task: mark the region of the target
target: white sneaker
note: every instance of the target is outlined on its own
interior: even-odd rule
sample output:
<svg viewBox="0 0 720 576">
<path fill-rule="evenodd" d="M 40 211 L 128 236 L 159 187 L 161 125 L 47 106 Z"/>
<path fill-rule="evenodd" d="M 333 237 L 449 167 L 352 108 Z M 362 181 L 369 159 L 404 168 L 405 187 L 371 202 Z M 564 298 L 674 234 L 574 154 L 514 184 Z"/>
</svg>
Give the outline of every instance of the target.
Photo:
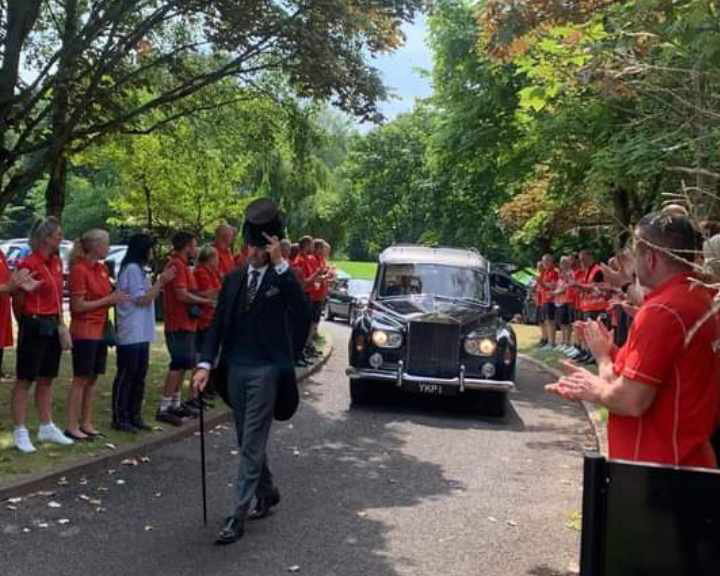
<svg viewBox="0 0 720 576">
<path fill-rule="evenodd" d="M 53 422 L 44 425 L 40 425 L 38 435 L 38 441 L 42 443 L 52 443 L 65 446 L 74 444 L 74 441 L 66 436 Z"/>
<path fill-rule="evenodd" d="M 36 452 L 36 449 L 30 440 L 30 436 L 27 428 L 23 427 L 15 428 L 13 433 L 14 443 L 15 447 L 22 453 L 28 454 Z"/>
<path fill-rule="evenodd" d="M 564 346 L 560 344 L 558 345 L 556 345 L 553 350 L 556 352 L 563 352 L 564 350 Z"/>
</svg>

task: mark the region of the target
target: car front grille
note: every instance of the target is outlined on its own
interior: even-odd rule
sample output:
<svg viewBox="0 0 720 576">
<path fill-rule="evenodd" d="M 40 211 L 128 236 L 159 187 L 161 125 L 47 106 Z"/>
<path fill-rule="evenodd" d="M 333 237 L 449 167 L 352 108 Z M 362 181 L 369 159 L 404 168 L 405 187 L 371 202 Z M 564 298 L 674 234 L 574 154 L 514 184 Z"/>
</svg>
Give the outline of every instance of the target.
<svg viewBox="0 0 720 576">
<path fill-rule="evenodd" d="M 407 372 L 413 375 L 446 378 L 454 377 L 458 375 L 460 337 L 460 325 L 453 323 L 411 322 L 409 326 L 408 337 Z"/>
</svg>

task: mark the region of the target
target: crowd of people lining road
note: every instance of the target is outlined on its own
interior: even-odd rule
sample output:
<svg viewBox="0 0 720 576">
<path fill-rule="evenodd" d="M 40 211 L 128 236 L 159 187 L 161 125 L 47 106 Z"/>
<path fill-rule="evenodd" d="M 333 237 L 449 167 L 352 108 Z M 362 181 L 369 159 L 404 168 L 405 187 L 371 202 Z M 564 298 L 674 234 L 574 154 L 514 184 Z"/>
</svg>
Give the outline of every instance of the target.
<svg viewBox="0 0 720 576">
<path fill-rule="evenodd" d="M 557 266 L 552 255 L 545 255 L 539 265 L 535 294 L 542 334 L 541 347 L 566 354 L 565 375 L 546 389 L 567 399 L 593 402 L 607 407 L 610 458 L 716 469 L 718 462 L 720 411 L 720 319 L 715 308 L 719 235 L 706 241 L 682 207 L 675 205 L 643 217 L 635 228 L 631 247 L 619 251 L 606 263 L 596 262 L 590 250 L 561 257 Z M 211 380 L 202 398 L 182 393 L 187 373 L 197 367 L 199 352 L 212 322 L 223 278 L 246 261 L 246 251 L 232 252 L 237 230 L 225 224 L 217 229 L 214 242 L 199 249 L 195 235 L 178 231 L 172 238 L 172 250 L 163 269 L 153 281 L 148 271 L 155 240 L 146 234 L 133 235 L 115 280 L 103 263 L 110 245 L 108 232 L 92 229 L 75 242 L 69 263 L 70 324 L 65 327 L 63 305 L 63 268 L 57 252 L 63 232 L 58 221 L 50 217 L 37 223 L 30 232 L 31 253 L 11 272 L 0 252 L 0 347 L 13 346 L 12 312 L 19 323 L 15 383 L 12 398 L 15 447 L 25 453 L 36 451 L 25 423 L 32 385 L 39 423 L 37 441 L 65 445 L 102 436 L 93 419 L 94 394 L 98 377 L 106 372 L 109 346 L 117 346 L 117 367 L 112 390 L 112 427 L 130 433 L 151 428 L 141 417 L 151 344 L 156 338 L 155 300 L 162 294 L 165 338 L 170 360 L 156 414 L 156 420 L 178 426 L 198 415 L 203 403 L 212 401 L 215 394 Z M 319 353 L 313 343 L 334 271 L 328 264 L 331 247 L 323 240 L 304 237 L 295 245 L 284 239 L 280 246 L 283 258 L 299 281 L 312 308 L 312 325 L 297 366 L 307 366 Z M 58 376 L 62 352 L 71 350 L 73 375 L 67 402 L 67 423 L 62 431 L 52 419 L 52 383 Z M 596 365 L 596 372 L 582 365 Z"/>
<path fill-rule="evenodd" d="M 178 426 L 199 414 L 201 403 L 212 404 L 215 394 L 211 383 L 202 398 L 182 392 L 187 372 L 196 368 L 199 351 L 212 321 L 223 278 L 246 262 L 246 248 L 234 253 L 236 229 L 228 225 L 218 226 L 213 243 L 198 248 L 197 238 L 189 232 L 176 232 L 172 238 L 172 249 L 163 270 L 153 279 L 149 271 L 155 240 L 143 232 L 130 237 L 126 254 L 115 279 L 103 262 L 111 245 L 108 232 L 100 229 L 90 230 L 74 243 L 69 270 L 69 328 L 66 324 L 63 303 L 63 267 L 57 251 L 64 236 L 59 221 L 51 217 L 37 222 L 29 234 L 31 251 L 12 272 L 0 251 L 0 348 L 13 346 L 13 313 L 18 323 L 16 378 L 11 401 L 15 448 L 26 454 L 36 450 L 26 424 L 32 384 L 39 423 L 37 442 L 65 445 L 92 440 L 103 435 L 94 425 L 93 407 L 97 378 L 107 372 L 108 347 L 117 346 L 117 368 L 112 387 L 112 427 L 130 433 L 152 429 L 141 416 L 152 343 L 156 339 L 156 299 L 162 295 L 165 337 L 170 361 L 156 415 L 156 420 Z M 283 257 L 299 280 L 312 307 L 312 327 L 302 354 L 296 360 L 298 366 L 307 366 L 321 353 L 314 345 L 324 303 L 335 272 L 328 263 L 331 247 L 325 240 L 304 237 L 295 245 L 284 239 L 281 245 Z M 52 414 L 52 386 L 59 373 L 62 352 L 71 351 L 73 376 L 66 407 L 67 421 L 63 430 L 54 423 Z"/>
<path fill-rule="evenodd" d="M 718 235 L 703 242 L 703 236 L 682 206 L 673 205 L 643 217 L 634 229 L 631 248 L 619 252 L 606 264 L 596 263 L 588 251 L 582 251 L 577 258 L 563 255 L 557 268 L 551 256 L 545 256 L 541 262 L 537 294 L 544 340 L 542 347 L 567 354 L 570 358 L 562 363 L 565 375 L 546 387 L 548 391 L 571 400 L 582 400 L 607 407 L 609 458 L 687 467 L 717 468 L 720 446 L 720 320 L 716 306 L 717 290 Z M 581 363 L 596 364 L 596 372 L 585 367 Z M 562 340 L 556 339 L 558 324 Z"/>
</svg>

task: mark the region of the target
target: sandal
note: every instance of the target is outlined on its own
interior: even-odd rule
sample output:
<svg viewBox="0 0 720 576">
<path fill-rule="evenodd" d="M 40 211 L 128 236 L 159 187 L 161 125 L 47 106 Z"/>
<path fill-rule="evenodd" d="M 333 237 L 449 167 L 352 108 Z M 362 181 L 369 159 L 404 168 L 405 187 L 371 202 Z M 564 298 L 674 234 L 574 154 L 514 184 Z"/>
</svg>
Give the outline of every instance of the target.
<svg viewBox="0 0 720 576">
<path fill-rule="evenodd" d="M 63 432 L 66 437 L 78 442 L 87 441 L 91 440 L 92 438 L 88 435 L 84 436 L 80 436 L 74 433 L 67 429 Z M 80 432 L 85 432 L 81 430 L 80 430 Z"/>
<path fill-rule="evenodd" d="M 106 436 L 101 432 L 91 432 L 86 430 L 80 427 L 80 431 L 88 437 L 88 439 L 93 440 L 96 438 L 103 438 Z"/>
</svg>

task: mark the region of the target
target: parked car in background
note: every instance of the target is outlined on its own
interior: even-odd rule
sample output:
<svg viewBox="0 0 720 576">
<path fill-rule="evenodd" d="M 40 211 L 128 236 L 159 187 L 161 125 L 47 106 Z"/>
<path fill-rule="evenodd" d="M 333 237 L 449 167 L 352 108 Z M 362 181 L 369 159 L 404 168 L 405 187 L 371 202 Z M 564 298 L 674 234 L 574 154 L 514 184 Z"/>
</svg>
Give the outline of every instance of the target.
<svg viewBox="0 0 720 576">
<path fill-rule="evenodd" d="M 5 255 L 10 269 L 14 270 L 18 262 L 30 254 L 31 250 L 27 238 L 15 238 L 0 243 L 0 247 Z M 73 245 L 72 241 L 62 240 L 59 250 L 63 267 L 64 287 L 64 294 L 67 298 L 69 294 L 68 290 L 69 272 L 69 258 Z"/>
<path fill-rule="evenodd" d="M 476 251 L 447 248 L 431 248 L 416 246 L 396 246 L 385 250 L 381 255 L 373 292 L 366 308 L 354 323 L 349 344 L 349 366 L 346 372 L 350 380 L 350 394 L 353 403 L 362 403 L 375 391 L 392 388 L 420 395 L 470 397 L 481 399 L 485 412 L 495 416 L 505 415 L 508 391 L 514 390 L 517 349 L 516 337 L 512 327 L 504 321 L 490 295 L 490 264 Z"/>
<path fill-rule="evenodd" d="M 527 289 L 523 284 L 513 278 L 509 270 L 505 266 L 491 265 L 490 278 L 490 289 L 493 303 L 499 307 L 502 318 L 507 322 L 511 321 L 517 317 L 522 317 L 527 296 Z"/>
<path fill-rule="evenodd" d="M 127 245 L 111 245 L 107 256 L 105 262 L 108 268 L 111 277 L 116 279 L 119 272 L 122 261 L 124 259 L 127 252 Z"/>
<path fill-rule="evenodd" d="M 358 314 L 364 310 L 367 305 L 371 293 L 373 288 L 373 281 L 362 279 L 343 278 L 336 280 L 331 289 L 329 294 L 327 306 L 327 319 L 332 320 L 336 317 L 340 317 L 347 320 L 352 324 Z"/>
</svg>

